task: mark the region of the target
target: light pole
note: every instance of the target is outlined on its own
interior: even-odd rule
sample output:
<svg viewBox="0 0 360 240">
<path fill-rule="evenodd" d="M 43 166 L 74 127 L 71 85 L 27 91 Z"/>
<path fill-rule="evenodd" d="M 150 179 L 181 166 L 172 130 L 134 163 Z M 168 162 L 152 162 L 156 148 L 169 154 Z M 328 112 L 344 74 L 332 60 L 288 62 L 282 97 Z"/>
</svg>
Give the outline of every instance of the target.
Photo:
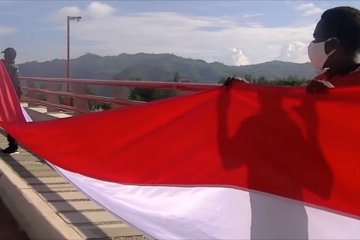
<svg viewBox="0 0 360 240">
<path fill-rule="evenodd" d="M 70 86 L 69 82 L 70 78 L 70 21 L 72 20 L 81 21 L 79 20 L 83 17 L 79 16 L 67 16 L 67 65 L 66 72 L 68 81 L 67 84 L 67 91 L 69 94 L 70 90 Z M 70 97 L 68 97 L 67 100 L 68 105 L 70 105 Z"/>
</svg>

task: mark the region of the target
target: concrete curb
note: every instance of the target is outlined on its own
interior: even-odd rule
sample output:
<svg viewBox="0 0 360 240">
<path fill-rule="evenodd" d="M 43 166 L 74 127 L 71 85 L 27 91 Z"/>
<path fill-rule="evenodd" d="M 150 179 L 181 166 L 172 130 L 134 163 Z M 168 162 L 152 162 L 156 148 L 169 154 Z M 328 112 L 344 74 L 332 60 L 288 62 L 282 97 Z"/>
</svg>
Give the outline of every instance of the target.
<svg viewBox="0 0 360 240">
<path fill-rule="evenodd" d="M 33 239 L 60 240 L 67 239 L 78 240 L 83 239 L 70 225 L 61 220 L 57 214 L 51 209 L 49 205 L 45 202 L 2 160 L 0 160 L 0 195 L 3 201 L 17 220 L 22 229 L 26 232 L 29 238 Z"/>
</svg>

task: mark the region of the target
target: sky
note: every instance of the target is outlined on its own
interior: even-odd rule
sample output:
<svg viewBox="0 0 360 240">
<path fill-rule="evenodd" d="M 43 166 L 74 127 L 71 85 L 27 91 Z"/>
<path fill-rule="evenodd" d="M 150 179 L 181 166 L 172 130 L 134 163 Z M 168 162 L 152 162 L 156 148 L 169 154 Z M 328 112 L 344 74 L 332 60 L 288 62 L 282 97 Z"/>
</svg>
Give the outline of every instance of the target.
<svg viewBox="0 0 360 240">
<path fill-rule="evenodd" d="M 0 0 L 0 49 L 13 46 L 18 52 L 17 62 L 37 61 L 41 62 L 56 59 L 67 59 L 67 16 L 82 16 L 81 21 L 70 20 L 70 58 L 77 58 L 87 53 L 91 53 L 102 56 L 114 56 L 124 53 L 132 54 L 139 53 L 169 53 L 186 58 L 199 59 L 209 62 L 219 62 L 229 65 L 244 65 L 261 63 L 274 60 L 287 61 L 301 63 L 309 61 L 307 55 L 307 47 L 312 38 L 313 31 L 322 13 L 327 9 L 338 6 L 352 6 L 360 9 L 360 1 L 335 1 L 331 0 L 315 1 L 272 1 L 208 0 L 166 0 L 158 1 L 152 0 L 74 1 L 16 0 L 10 1 Z"/>
</svg>

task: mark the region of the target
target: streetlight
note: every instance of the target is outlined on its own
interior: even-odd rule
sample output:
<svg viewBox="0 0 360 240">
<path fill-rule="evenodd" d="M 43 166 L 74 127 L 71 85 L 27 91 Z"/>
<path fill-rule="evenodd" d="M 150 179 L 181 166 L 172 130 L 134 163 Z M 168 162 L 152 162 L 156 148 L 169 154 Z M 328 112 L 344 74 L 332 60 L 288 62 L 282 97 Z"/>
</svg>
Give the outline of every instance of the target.
<svg viewBox="0 0 360 240">
<path fill-rule="evenodd" d="M 69 94 L 70 90 L 70 86 L 69 82 L 70 78 L 70 21 L 72 20 L 81 21 L 79 20 L 83 17 L 79 16 L 67 16 L 67 66 L 66 70 L 68 82 L 67 83 L 67 91 Z M 67 98 L 68 102 L 68 105 L 70 105 L 70 97 Z"/>
</svg>

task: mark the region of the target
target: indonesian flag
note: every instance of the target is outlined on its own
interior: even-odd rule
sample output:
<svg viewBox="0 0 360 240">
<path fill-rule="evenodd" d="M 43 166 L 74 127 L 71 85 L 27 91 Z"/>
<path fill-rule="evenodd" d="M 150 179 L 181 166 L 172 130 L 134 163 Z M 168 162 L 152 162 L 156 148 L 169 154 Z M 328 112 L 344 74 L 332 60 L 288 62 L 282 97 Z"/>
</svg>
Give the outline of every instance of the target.
<svg viewBox="0 0 360 240">
<path fill-rule="evenodd" d="M 25 122 L 25 120 L 20 107 L 18 98 L 9 76 L 8 72 L 4 64 L 4 60 L 0 60 L 0 122 Z"/>
<path fill-rule="evenodd" d="M 236 83 L 231 88 L 217 87 L 209 91 L 157 101 L 143 105 L 100 112 L 63 119 L 30 123 L 1 123 L 5 130 L 9 132 L 25 147 L 51 164 L 73 184 L 95 201 L 151 238 L 164 239 L 360 239 L 360 88 L 348 88 L 334 89 L 326 94 L 306 94 L 303 88 L 273 87 Z"/>
</svg>

